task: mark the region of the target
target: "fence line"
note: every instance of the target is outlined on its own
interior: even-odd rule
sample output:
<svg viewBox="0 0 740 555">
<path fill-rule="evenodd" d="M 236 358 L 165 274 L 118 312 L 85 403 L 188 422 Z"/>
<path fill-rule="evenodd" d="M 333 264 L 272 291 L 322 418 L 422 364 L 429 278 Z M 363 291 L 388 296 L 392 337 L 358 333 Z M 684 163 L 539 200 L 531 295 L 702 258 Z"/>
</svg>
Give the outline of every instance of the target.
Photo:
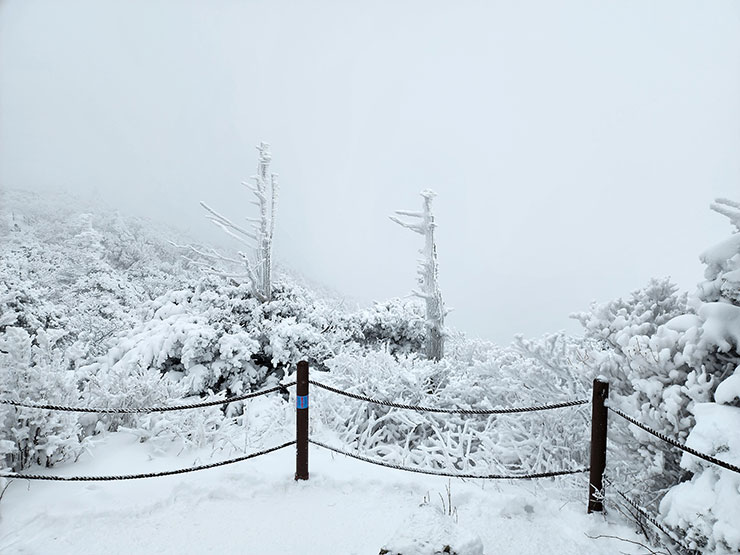
<svg viewBox="0 0 740 555">
<path fill-rule="evenodd" d="M 251 454 L 222 461 L 173 470 L 147 473 L 120 475 L 98 476 L 61 476 L 14 473 L 0 473 L 0 478 L 53 481 L 71 481 L 78 482 L 130 480 L 152 478 L 182 474 L 219 467 L 240 462 L 261 456 L 284 448 L 296 444 L 295 440 Z"/>
<path fill-rule="evenodd" d="M 688 453 L 711 463 L 740 474 L 740 467 L 706 454 L 700 452 L 674 439 L 669 437 L 662 433 L 653 429 L 631 417 L 620 410 L 612 407 L 606 407 L 612 412 L 636 426 L 669 444 Z"/>
<path fill-rule="evenodd" d="M 0 399 L 0 403 L 20 407 L 49 410 L 109 414 L 129 414 L 174 411 L 221 405 L 253 398 L 279 391 L 287 394 L 287 388 L 296 385 L 296 439 L 259 452 L 223 461 L 170 471 L 110 476 L 52 476 L 16 473 L 0 473 L 0 478 L 59 481 L 104 481 L 142 479 L 188 473 L 240 462 L 276 451 L 296 444 L 296 480 L 308 480 L 308 445 L 311 444 L 371 464 L 414 473 L 469 479 L 534 479 L 576 474 L 590 471 L 588 512 L 603 511 L 604 488 L 603 480 L 613 487 L 612 482 L 605 478 L 607 417 L 609 411 L 667 443 L 701 459 L 740 474 L 740 467 L 700 452 L 641 423 L 618 409 L 607 406 L 609 384 L 599 379 L 594 380 L 592 403 L 592 429 L 589 468 L 517 475 L 479 475 L 409 467 L 388 463 L 345 451 L 309 438 L 309 384 L 333 393 L 362 401 L 389 407 L 432 413 L 476 415 L 508 414 L 550 410 L 587 404 L 588 400 L 574 400 L 541 406 L 488 409 L 442 408 L 397 403 L 372 398 L 342 390 L 309 379 L 307 361 L 298 362 L 296 381 L 255 392 L 223 399 L 173 406 L 134 408 L 87 408 L 58 405 L 29 403 L 4 399 Z M 620 496 L 645 518 L 684 549 L 687 548 L 653 517 L 618 489 L 614 488 Z"/>
<path fill-rule="evenodd" d="M 6 399 L 0 399 L 0 404 L 4 404 L 19 407 L 57 411 L 86 413 L 109 414 L 141 414 L 185 410 L 223 405 L 257 397 L 278 391 L 287 393 L 287 388 L 295 385 L 295 381 L 256 392 L 252 392 L 222 399 L 170 406 L 131 408 L 101 408 L 75 407 L 62 405 L 30 403 Z"/>
<path fill-rule="evenodd" d="M 389 407 L 411 410 L 422 412 L 449 414 L 479 415 L 508 414 L 541 411 L 577 406 L 587 404 L 589 400 L 575 400 L 559 403 L 539 406 L 490 409 L 439 408 L 415 405 L 402 404 L 368 397 L 338 389 L 313 380 L 309 380 L 310 384 L 334 393 L 358 400 Z"/>
<path fill-rule="evenodd" d="M 317 440 L 309 439 L 309 443 L 316 445 L 336 453 L 343 455 L 365 462 L 393 469 L 422 474 L 455 478 L 474 479 L 531 479 L 553 477 L 588 472 L 589 468 L 583 468 L 571 470 L 566 470 L 518 475 L 498 475 L 494 474 L 482 475 L 463 473 L 453 473 L 442 470 L 428 469 L 404 466 L 372 459 L 361 455 L 348 452 L 328 445 Z"/>
<path fill-rule="evenodd" d="M 613 482 L 605 475 L 604 480 L 610 486 L 614 487 L 615 491 L 624 499 L 626 503 L 630 505 L 633 509 L 637 511 L 642 518 L 649 522 L 657 529 L 679 546 L 687 553 L 701 555 L 699 551 L 688 548 L 682 541 L 673 534 L 670 530 L 665 527 L 645 509 L 643 508 L 620 490 L 614 486 Z"/>
<path fill-rule="evenodd" d="M 614 486 L 613 482 L 603 475 L 606 459 L 606 436 L 607 414 L 611 412 L 661 440 L 685 452 L 718 466 L 740 474 L 740 467 L 701 452 L 642 423 L 618 409 L 610 406 L 606 402 L 608 398 L 608 383 L 594 380 L 594 388 L 592 428 L 591 462 L 592 474 L 590 480 L 589 513 L 593 510 L 603 511 L 602 501 L 604 497 L 603 480 L 641 516 L 668 537 L 687 553 L 697 554 L 701 552 L 689 548 L 667 528 L 620 490 Z M 596 395 L 599 389 L 606 392 L 600 396 Z M 598 447 L 595 447 L 594 437 L 598 437 Z M 594 464 L 594 460 L 602 460 L 603 464 Z"/>
</svg>

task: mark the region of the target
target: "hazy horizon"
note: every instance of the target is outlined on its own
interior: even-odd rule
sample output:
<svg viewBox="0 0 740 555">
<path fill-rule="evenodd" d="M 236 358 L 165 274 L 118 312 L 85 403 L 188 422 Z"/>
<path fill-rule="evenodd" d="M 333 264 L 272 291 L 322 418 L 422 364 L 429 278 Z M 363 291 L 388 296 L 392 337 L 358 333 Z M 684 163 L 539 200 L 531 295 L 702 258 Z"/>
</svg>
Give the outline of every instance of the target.
<svg viewBox="0 0 740 555">
<path fill-rule="evenodd" d="M 702 4 L 684 1 L 630 2 L 425 2 L 357 4 L 321 2 L 309 5 L 285 0 L 263 4 L 226 1 L 0 0 L 0 188 L 40 191 L 68 189 L 82 196 L 95 196 L 125 212 L 161 220 L 208 242 L 229 243 L 202 215 L 201 199 L 234 219 L 255 214 L 241 181 L 254 174 L 259 140 L 272 143 L 273 169 L 280 177 L 275 253 L 278 261 L 360 302 L 407 295 L 415 285 L 416 257 L 422 239 L 387 219 L 395 209 L 419 209 L 421 189 L 435 189 L 440 282 L 450 313 L 448 325 L 505 344 L 518 332 L 530 337 L 562 329 L 579 330 L 568 314 L 631 292 L 653 277 L 669 276 L 689 292 L 703 276 L 698 254 L 731 234 L 727 220 L 707 208 L 714 197 L 740 197 L 740 5 L 731 1 Z"/>
</svg>

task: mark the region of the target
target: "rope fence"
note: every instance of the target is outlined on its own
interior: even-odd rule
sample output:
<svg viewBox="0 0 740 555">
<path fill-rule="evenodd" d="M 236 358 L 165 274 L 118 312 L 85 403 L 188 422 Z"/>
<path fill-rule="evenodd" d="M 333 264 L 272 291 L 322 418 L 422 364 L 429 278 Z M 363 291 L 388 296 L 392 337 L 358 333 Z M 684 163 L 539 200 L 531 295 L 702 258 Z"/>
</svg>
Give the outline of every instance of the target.
<svg viewBox="0 0 740 555">
<path fill-rule="evenodd" d="M 130 480 L 152 478 L 176 475 L 210 469 L 241 462 L 277 451 L 289 446 L 293 445 L 297 442 L 293 440 L 274 447 L 250 454 L 222 461 L 173 470 L 147 473 L 119 475 L 99 476 L 62 476 L 15 473 L 0 473 L 0 478 L 52 481 L 81 482 L 108 481 L 113 481 Z"/>
<path fill-rule="evenodd" d="M 505 408 L 483 409 L 447 408 L 439 408 L 416 405 L 402 404 L 368 397 L 338 389 L 313 380 L 309 380 L 310 384 L 333 393 L 341 395 L 358 400 L 389 407 L 423 412 L 449 414 L 478 415 L 509 414 L 531 412 L 549 410 L 582 405 L 587 404 L 589 400 L 575 400 L 554 404 L 538 406 Z"/>
<path fill-rule="evenodd" d="M 413 473 L 468 479 L 528 479 L 547 478 L 588 472 L 589 468 L 522 474 L 477 474 L 454 472 L 443 470 L 409 467 L 373 459 L 308 438 L 308 388 L 310 384 L 327 391 L 357 400 L 389 407 L 424 412 L 444 414 L 483 415 L 525 413 L 571 407 L 587 404 L 587 400 L 580 399 L 539 406 L 484 409 L 434 407 L 398 403 L 369 397 L 349 392 L 309 379 L 307 363 L 301 361 L 298 365 L 297 380 L 258 391 L 226 398 L 179 405 L 146 407 L 83 407 L 27 402 L 0 398 L 0 404 L 43 410 L 105 414 L 141 414 L 185 410 L 223 405 L 254 398 L 276 392 L 287 393 L 287 388 L 296 385 L 296 440 L 255 453 L 223 461 L 169 471 L 107 476 L 61 476 L 15 473 L 0 473 L 0 478 L 57 481 L 108 481 L 142 479 L 182 474 L 236 463 L 270 453 L 296 444 L 296 479 L 308 479 L 308 443 L 368 463 Z"/>
<path fill-rule="evenodd" d="M 148 407 L 91 408 L 87 407 L 78 407 L 50 404 L 41 404 L 5 399 L 0 399 L 0 404 L 26 408 L 57 411 L 105 414 L 142 414 L 186 410 L 223 405 L 254 398 L 278 391 L 287 394 L 287 388 L 293 386 L 296 382 L 290 382 L 256 392 L 252 392 L 227 398 L 193 403 L 168 406 Z"/>
<path fill-rule="evenodd" d="M 619 410 L 608 403 L 608 383 L 597 379 L 594 383 L 592 430 L 590 491 L 589 500 L 589 513 L 594 510 L 603 511 L 602 501 L 604 497 L 603 481 L 607 483 L 640 517 L 650 523 L 657 529 L 676 544 L 684 553 L 699 554 L 700 551 L 688 548 L 675 534 L 636 502 L 615 486 L 613 482 L 605 476 L 607 416 L 609 412 L 614 414 L 666 443 L 712 464 L 740 474 L 740 467 L 694 449 L 681 442 L 658 431 Z"/>
<path fill-rule="evenodd" d="M 618 409 L 607 406 L 608 410 L 626 420 L 636 426 L 667 443 L 683 451 L 713 464 L 740 474 L 740 467 L 706 454 L 700 452 L 660 432 L 653 429 L 631 417 Z"/>
<path fill-rule="evenodd" d="M 372 459 L 361 455 L 348 452 L 328 445 L 317 440 L 309 439 L 309 443 L 319 446 L 335 453 L 343 455 L 365 462 L 393 469 L 422 474 L 455 478 L 496 480 L 503 479 L 513 480 L 518 479 L 530 479 L 554 477 L 589 472 L 588 468 L 527 474 L 505 475 L 492 474 L 484 475 L 461 473 L 453 473 L 442 470 L 428 469 L 413 467 L 409 467 Z"/>
<path fill-rule="evenodd" d="M 642 518 L 654 526 L 658 530 L 684 550 L 684 552 L 693 555 L 700 555 L 699 551 L 688 548 L 685 544 L 668 529 L 665 527 L 645 509 L 643 508 L 619 489 L 615 487 L 613 483 L 608 477 L 604 476 L 604 481 L 616 491 L 619 496 L 639 514 L 641 518 Z"/>
<path fill-rule="evenodd" d="M 589 400 L 579 399 L 537 406 L 482 409 L 453 407 L 449 408 L 406 404 L 378 399 L 343 390 L 309 379 L 308 363 L 304 361 L 297 364 L 296 381 L 275 386 L 259 391 L 227 398 L 179 405 L 135 408 L 93 408 L 46 404 L 0 399 L 0 404 L 44 410 L 107 414 L 131 414 L 176 411 L 222 405 L 254 398 L 276 392 L 287 393 L 287 388 L 296 385 L 296 439 L 255 453 L 217 462 L 168 471 L 108 476 L 57 476 L 16 473 L 0 473 L 0 478 L 57 481 L 109 481 L 151 478 L 189 473 L 241 462 L 296 445 L 296 480 L 309 480 L 308 466 L 309 444 L 374 465 L 412 473 L 463 479 L 514 480 L 548 478 L 589 472 L 588 512 L 603 512 L 604 482 L 611 486 L 642 517 L 684 549 L 687 548 L 665 526 L 617 488 L 605 477 L 607 444 L 607 417 L 610 412 L 678 449 L 725 469 L 740 473 L 740 467 L 698 451 L 642 423 L 608 404 L 609 384 L 601 379 L 594 380 L 591 403 L 592 407 L 590 457 L 589 467 L 522 474 L 478 474 L 455 472 L 444 469 L 429 469 L 405 466 L 371 458 L 335 447 L 309 437 L 309 385 L 342 396 L 369 403 L 400 409 L 442 414 L 484 415 L 526 413 L 587 405 Z"/>
</svg>

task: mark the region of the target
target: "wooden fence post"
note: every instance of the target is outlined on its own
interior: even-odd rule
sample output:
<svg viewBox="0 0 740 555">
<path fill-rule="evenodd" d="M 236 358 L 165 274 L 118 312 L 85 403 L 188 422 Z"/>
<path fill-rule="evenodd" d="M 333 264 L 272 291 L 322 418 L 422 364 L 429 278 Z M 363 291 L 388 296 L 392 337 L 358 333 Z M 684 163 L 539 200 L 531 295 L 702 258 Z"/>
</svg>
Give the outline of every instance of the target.
<svg viewBox="0 0 740 555">
<path fill-rule="evenodd" d="M 297 366 L 296 401 L 296 465 L 295 480 L 309 480 L 308 464 L 309 412 L 308 404 L 309 396 L 309 367 L 307 361 L 300 361 Z"/>
<path fill-rule="evenodd" d="M 588 512 L 603 512 L 603 475 L 606 463 L 607 431 L 607 419 L 608 411 L 605 402 L 609 394 L 609 383 L 602 379 L 596 378 L 593 382 L 592 413 L 592 422 L 590 452 L 590 466 Z"/>
</svg>

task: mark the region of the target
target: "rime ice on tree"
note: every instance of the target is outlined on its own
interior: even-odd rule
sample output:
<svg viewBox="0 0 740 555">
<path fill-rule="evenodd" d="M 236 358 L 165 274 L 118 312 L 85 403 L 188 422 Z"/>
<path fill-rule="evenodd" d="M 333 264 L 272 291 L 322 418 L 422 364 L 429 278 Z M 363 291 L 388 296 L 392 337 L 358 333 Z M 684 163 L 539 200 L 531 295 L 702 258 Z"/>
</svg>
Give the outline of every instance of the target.
<svg viewBox="0 0 740 555">
<path fill-rule="evenodd" d="M 247 217 L 246 219 L 251 225 L 249 229 L 245 229 L 214 210 L 204 202 L 200 203 L 207 212 L 207 217 L 226 233 L 254 251 L 253 260 L 247 253 L 239 252 L 239 260 L 222 256 L 215 252 L 206 253 L 190 247 L 196 253 L 211 260 L 236 263 L 245 266 L 245 273 L 234 277 L 247 277 L 251 283 L 254 296 L 262 302 L 271 301 L 272 293 L 272 258 L 271 254 L 274 231 L 278 187 L 276 174 L 270 172 L 271 155 L 268 143 L 262 142 L 257 147 L 259 154 L 257 175 L 250 177 L 253 183 L 241 182 L 244 186 L 251 190 L 256 199 L 251 202 L 259 208 L 259 217 L 255 218 Z M 207 270 L 223 275 L 224 274 L 209 266 Z"/>
<path fill-rule="evenodd" d="M 432 209 L 432 200 L 437 194 L 430 190 L 425 190 L 420 193 L 424 200 L 422 212 L 399 210 L 394 211 L 397 215 L 414 219 L 410 222 L 403 221 L 395 216 L 390 216 L 391 220 L 425 237 L 425 245 L 421 251 L 422 257 L 419 261 L 418 273 L 421 290 L 412 292 L 417 296 L 425 300 L 426 308 L 426 325 L 428 331 L 425 342 L 425 349 L 427 358 L 433 360 L 441 360 L 444 354 L 444 319 L 446 312 L 438 283 L 438 265 L 434 232 L 436 226 Z"/>
</svg>

